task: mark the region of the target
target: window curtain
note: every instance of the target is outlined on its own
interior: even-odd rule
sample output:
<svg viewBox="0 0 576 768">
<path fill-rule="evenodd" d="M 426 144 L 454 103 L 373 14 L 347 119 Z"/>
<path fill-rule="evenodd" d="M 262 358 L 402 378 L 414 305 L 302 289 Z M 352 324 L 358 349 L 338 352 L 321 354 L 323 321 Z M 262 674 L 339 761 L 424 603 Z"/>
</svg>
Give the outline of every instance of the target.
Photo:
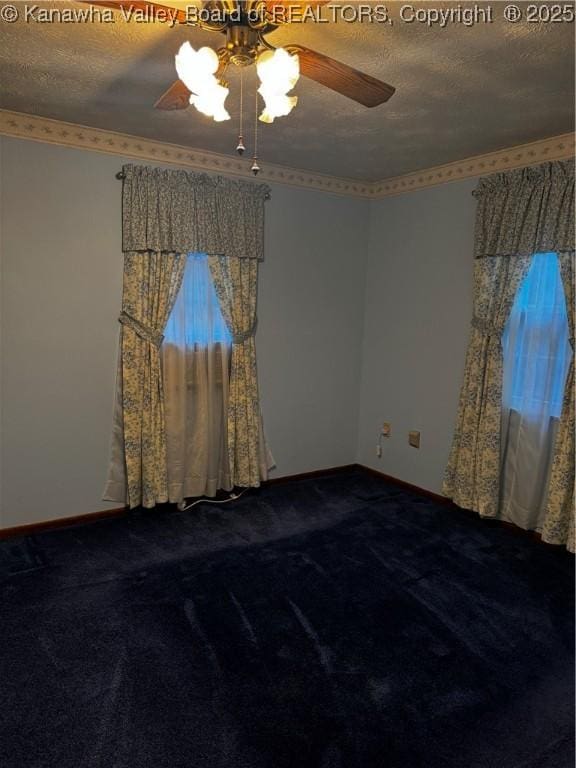
<svg viewBox="0 0 576 768">
<path fill-rule="evenodd" d="M 501 340 L 518 288 L 530 265 L 533 254 L 554 251 L 563 259 L 565 254 L 574 254 L 574 167 L 572 161 L 558 161 L 481 178 L 474 194 L 478 202 L 475 231 L 474 259 L 473 317 L 454 437 L 442 491 L 462 507 L 476 511 L 483 516 L 494 517 L 498 516 L 501 479 L 501 434 L 503 361 Z"/>
<path fill-rule="evenodd" d="M 132 508 L 140 505 L 152 507 L 158 501 L 167 501 L 166 444 L 163 389 L 160 365 L 160 347 L 162 343 L 164 326 L 172 308 L 181 283 L 185 259 L 181 254 L 168 252 L 134 252 L 125 252 L 122 309 L 119 319 L 121 324 L 120 359 L 117 381 L 117 403 L 113 433 L 112 459 L 104 499 L 126 503 Z"/>
<path fill-rule="evenodd" d="M 169 502 L 180 503 L 187 498 L 203 496 L 214 496 L 219 489 L 232 490 L 228 456 L 227 427 L 230 369 L 231 337 L 222 315 L 205 254 L 189 254 L 187 261 L 181 288 L 165 329 L 165 339 L 161 350 L 165 400 Z"/>
<path fill-rule="evenodd" d="M 575 394 L 574 390 L 575 378 L 574 371 L 575 285 L 576 274 L 575 267 L 575 255 L 573 251 L 559 254 L 560 270 L 565 295 L 569 334 L 569 341 L 573 352 L 568 371 L 564 393 L 561 415 L 555 442 L 548 492 L 548 496 L 542 531 L 542 539 L 553 544 L 564 544 L 571 552 L 575 552 L 575 525 L 574 502 L 575 468 Z"/>
<path fill-rule="evenodd" d="M 159 350 L 163 340 L 164 329 L 180 288 L 187 254 L 198 252 L 238 261 L 257 262 L 263 258 L 264 224 L 264 203 L 269 193 L 268 186 L 175 170 L 127 165 L 123 169 L 122 219 L 124 262 L 124 284 L 121 316 L 121 347 L 110 465 L 104 499 L 128 504 L 131 508 L 139 506 L 150 507 L 169 500 L 168 485 L 164 391 Z M 245 387 L 246 397 L 257 398 L 257 387 Z M 260 479 L 253 474 L 250 484 L 259 484 Z M 265 444 L 261 432 L 257 435 L 260 447 Z M 245 333 L 254 334 L 255 323 Z M 250 405 L 259 412 L 259 402 Z"/>
<path fill-rule="evenodd" d="M 258 272 L 258 263 L 254 260 L 211 256 L 209 260 L 210 268 L 223 315 L 232 336 L 231 372 L 227 422 L 228 453 L 231 476 L 237 486 L 253 486 L 259 484 L 259 480 L 273 463 L 264 444 L 259 402 L 255 346 L 254 341 Z"/>
</svg>

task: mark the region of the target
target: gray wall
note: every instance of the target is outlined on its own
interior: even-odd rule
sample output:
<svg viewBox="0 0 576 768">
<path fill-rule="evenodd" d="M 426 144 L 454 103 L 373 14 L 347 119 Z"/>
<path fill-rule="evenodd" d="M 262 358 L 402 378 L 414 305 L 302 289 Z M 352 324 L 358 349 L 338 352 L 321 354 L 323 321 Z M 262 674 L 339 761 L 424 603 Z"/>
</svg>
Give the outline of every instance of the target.
<svg viewBox="0 0 576 768">
<path fill-rule="evenodd" d="M 277 475 L 297 473 L 355 462 L 362 339 L 364 284 L 369 208 L 367 202 L 306 191 L 295 191 L 285 187 L 273 189 L 273 202 L 267 210 L 266 260 L 260 272 L 258 351 L 259 375 L 266 432 L 278 467 Z"/>
<path fill-rule="evenodd" d="M 470 317 L 474 200 L 470 194 L 476 182 L 472 180 L 371 202 L 276 186 L 266 216 L 266 260 L 261 268 L 257 343 L 262 404 L 266 431 L 281 476 L 358 461 L 431 490 L 439 491 L 455 418 Z M 122 273 L 119 218 L 121 185 L 114 177 L 123 160 L 119 157 L 0 137 L 0 302 L 2 362 L 0 380 L 1 432 L 0 525 L 7 526 L 97 511 L 110 506 L 100 500 L 108 457 L 116 360 Z M 383 420 L 392 422 L 392 436 L 383 442 L 383 457 L 377 460 L 374 449 Z M 407 446 L 407 430 L 418 429 L 423 433 L 420 451 Z"/>
<path fill-rule="evenodd" d="M 475 203 L 471 194 L 477 180 L 469 180 L 372 202 L 366 278 L 365 313 L 357 461 L 403 480 L 439 493 L 452 438 L 471 316 L 472 288 L 472 252 Z M 381 459 L 376 458 L 376 446 L 382 421 L 392 422 L 392 435 L 382 440 L 383 454 Z M 420 450 L 408 446 L 408 430 L 421 430 Z"/>
<path fill-rule="evenodd" d="M 2 217 L 0 257 L 2 297 L 2 417 L 1 434 L 3 463 L 2 526 L 8 526 L 90 512 L 113 506 L 101 501 L 109 445 L 118 331 L 116 320 L 120 304 L 122 271 L 118 218 L 120 186 L 113 176 L 119 166 L 119 158 L 64 149 L 41 144 L 2 138 Z"/>
<path fill-rule="evenodd" d="M 0 526 L 8 526 L 92 512 L 114 506 L 100 501 L 108 458 L 116 359 L 122 272 L 120 244 L 120 183 L 113 177 L 124 160 L 118 157 L 0 137 L 0 207 L 1 411 L 2 490 Z M 353 462 L 355 456 L 359 393 L 364 281 L 369 209 L 365 201 L 340 198 L 322 193 L 275 187 L 266 211 L 266 260 L 261 269 L 257 344 L 265 428 L 277 463 L 277 476 Z"/>
</svg>

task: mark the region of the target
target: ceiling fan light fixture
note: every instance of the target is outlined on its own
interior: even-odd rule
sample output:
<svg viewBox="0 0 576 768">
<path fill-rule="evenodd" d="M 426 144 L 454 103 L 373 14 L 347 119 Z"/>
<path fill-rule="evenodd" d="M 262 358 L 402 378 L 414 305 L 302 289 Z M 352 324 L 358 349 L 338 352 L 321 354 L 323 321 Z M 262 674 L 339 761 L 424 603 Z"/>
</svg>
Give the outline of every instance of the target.
<svg viewBox="0 0 576 768">
<path fill-rule="evenodd" d="M 265 101 L 265 107 L 259 118 L 261 122 L 270 123 L 277 117 L 288 115 L 296 105 L 298 98 L 294 96 L 287 96 L 288 92 L 292 90 L 298 81 L 300 73 L 299 66 L 299 60 L 297 54 L 291 54 L 283 48 L 279 48 L 272 51 L 268 50 L 259 56 L 257 63 L 257 71 L 261 84 L 258 91 Z"/>
<path fill-rule="evenodd" d="M 186 41 L 180 48 L 175 57 L 175 63 L 178 76 L 191 93 L 189 101 L 201 113 L 212 118 L 217 122 L 228 120 L 230 116 L 225 107 L 225 101 L 229 93 L 229 89 L 220 84 L 215 75 L 219 66 L 219 61 L 217 53 L 209 47 L 203 47 L 197 51 Z"/>
<path fill-rule="evenodd" d="M 229 93 L 229 89 L 219 84 L 217 84 L 212 87 L 202 91 L 199 95 L 191 94 L 190 99 L 190 104 L 194 106 L 200 112 L 208 117 L 212 117 L 215 122 L 222 122 L 230 119 L 230 116 L 224 105 L 224 103 Z"/>
<path fill-rule="evenodd" d="M 266 104 L 264 109 L 258 118 L 261 122 L 269 124 L 273 122 L 275 118 L 288 115 L 297 104 L 298 97 L 294 96 L 278 95 L 274 94 L 267 97 L 263 94 L 260 88 L 259 92 L 264 96 Z"/>
</svg>

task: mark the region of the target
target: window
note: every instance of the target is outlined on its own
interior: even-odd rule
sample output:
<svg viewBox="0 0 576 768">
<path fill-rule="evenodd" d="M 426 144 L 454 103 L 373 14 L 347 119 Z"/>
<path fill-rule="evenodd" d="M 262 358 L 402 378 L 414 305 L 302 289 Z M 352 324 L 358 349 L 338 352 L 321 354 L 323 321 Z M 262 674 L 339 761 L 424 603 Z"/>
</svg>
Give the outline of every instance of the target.
<svg viewBox="0 0 576 768">
<path fill-rule="evenodd" d="M 181 288 L 165 330 L 165 344 L 173 344 L 190 347 L 202 347 L 216 343 L 231 344 L 231 337 L 221 312 L 218 298 L 214 287 L 206 254 L 193 253 L 188 256 Z"/>
<path fill-rule="evenodd" d="M 504 369 L 503 384 L 502 455 L 503 468 L 501 510 L 504 518 L 524 528 L 540 530 L 546 505 L 549 476 L 554 444 L 561 412 L 567 373 L 572 354 L 570 343 L 565 299 L 558 259 L 555 253 L 540 253 L 533 257 L 529 270 L 518 290 L 502 340 Z"/>
<path fill-rule="evenodd" d="M 541 253 L 534 256 L 529 270 L 518 291 L 503 338 L 503 345 L 505 365 L 504 384 L 504 406 L 521 412 L 534 420 L 544 411 L 550 416 L 560 418 L 565 381 L 572 352 L 569 342 L 566 307 L 558 260 L 555 253 Z"/>
<path fill-rule="evenodd" d="M 212 279 L 207 255 L 194 253 L 188 255 L 181 288 L 166 327 L 162 353 L 162 365 L 164 386 L 169 500 L 180 504 L 185 498 L 214 495 L 218 489 L 231 489 L 226 434 L 231 348 L 231 337 L 222 313 Z"/>
</svg>

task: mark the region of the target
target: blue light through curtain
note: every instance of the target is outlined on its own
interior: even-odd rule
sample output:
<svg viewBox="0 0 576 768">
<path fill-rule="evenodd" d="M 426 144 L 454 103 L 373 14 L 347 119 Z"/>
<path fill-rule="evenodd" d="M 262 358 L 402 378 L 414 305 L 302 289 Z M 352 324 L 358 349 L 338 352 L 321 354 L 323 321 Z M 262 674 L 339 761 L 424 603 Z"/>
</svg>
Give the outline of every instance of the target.
<svg viewBox="0 0 576 768">
<path fill-rule="evenodd" d="M 188 255 L 181 288 L 166 326 L 162 351 L 162 362 L 165 399 L 168 481 L 169 501 L 180 504 L 186 498 L 202 496 L 214 496 L 218 489 L 231 490 L 226 431 L 230 370 L 231 336 L 222 314 L 209 267 L 206 254 L 193 253 Z"/>
<path fill-rule="evenodd" d="M 209 344 L 222 343 L 230 345 L 232 341 L 231 336 L 221 312 L 218 298 L 213 283 L 206 254 L 195 253 L 188 256 L 182 286 L 167 324 L 164 335 L 166 344 L 174 343 L 179 344 L 184 340 L 187 345 L 209 346 Z"/>
<path fill-rule="evenodd" d="M 503 389 L 503 455 L 501 517 L 526 529 L 541 530 L 546 506 L 548 483 L 555 439 L 562 407 L 565 384 L 572 353 L 570 342 L 565 299 L 558 259 L 555 253 L 541 253 L 534 256 L 527 274 L 520 286 L 502 339 L 504 368 Z"/>
</svg>

